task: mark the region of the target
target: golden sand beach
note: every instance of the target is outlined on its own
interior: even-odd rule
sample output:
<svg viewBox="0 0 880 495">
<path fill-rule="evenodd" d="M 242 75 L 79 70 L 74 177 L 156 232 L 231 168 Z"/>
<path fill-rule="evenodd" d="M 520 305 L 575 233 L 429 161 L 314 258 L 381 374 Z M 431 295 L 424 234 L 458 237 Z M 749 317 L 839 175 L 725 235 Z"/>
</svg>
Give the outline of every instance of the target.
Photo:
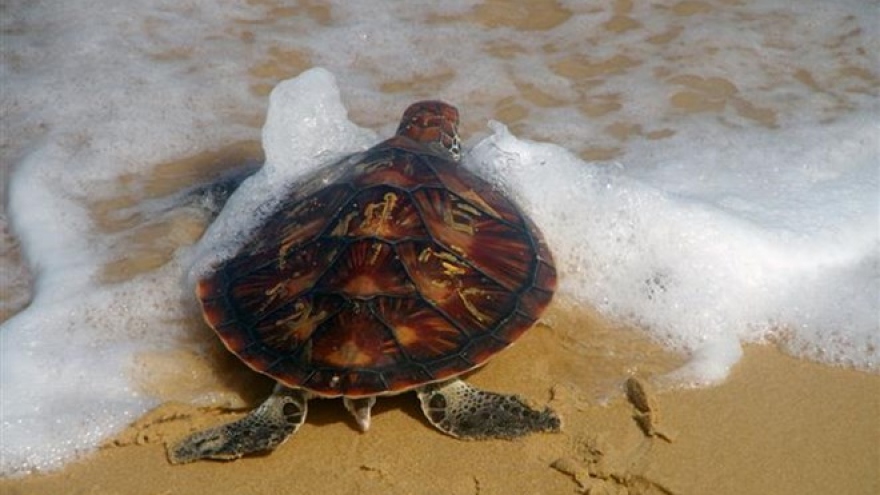
<svg viewBox="0 0 880 495">
<path fill-rule="evenodd" d="M 880 488 L 880 376 L 808 362 L 783 355 L 771 346 L 750 346 L 726 383 L 706 389 L 670 389 L 650 385 L 652 378 L 676 365 L 679 360 L 639 337 L 634 331 L 614 327 L 572 308 L 551 308 L 548 325 L 540 325 L 470 378 L 477 385 L 496 390 L 514 391 L 538 403 L 548 402 L 563 418 L 562 433 L 537 435 L 514 441 L 461 442 L 436 432 L 424 420 L 412 393 L 379 401 L 370 432 L 360 434 L 339 400 L 314 401 L 307 423 L 294 437 L 270 454 L 228 462 L 202 462 L 174 467 L 167 462 L 164 443 L 205 425 L 230 420 L 229 412 L 170 403 L 156 409 L 98 452 L 55 473 L 0 481 L 0 492 L 7 494 L 239 494 L 244 493 L 435 494 L 439 495 L 502 494 L 790 494 L 817 493 L 876 494 Z M 624 381 L 631 375 L 645 378 L 655 431 L 647 433 L 636 418 L 640 410 L 625 396 Z M 575 326 L 593 336 L 589 348 L 571 340 L 569 330 Z M 252 382 L 244 388 L 269 391 L 268 384 Z M 610 389 L 616 392 L 602 401 L 596 391 Z M 233 367 L 228 373 L 250 375 L 248 370 Z M 250 392 L 254 405 L 261 400 L 258 393 Z"/>
</svg>

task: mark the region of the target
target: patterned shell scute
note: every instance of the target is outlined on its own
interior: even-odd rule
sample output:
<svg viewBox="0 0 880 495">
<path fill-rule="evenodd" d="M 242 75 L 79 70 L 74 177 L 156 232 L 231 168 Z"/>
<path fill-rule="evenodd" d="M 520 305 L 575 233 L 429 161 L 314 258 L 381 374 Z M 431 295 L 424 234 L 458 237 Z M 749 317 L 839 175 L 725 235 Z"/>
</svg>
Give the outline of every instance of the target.
<svg viewBox="0 0 880 495">
<path fill-rule="evenodd" d="M 230 350 L 254 369 L 292 387 L 301 387 L 323 396 L 359 397 L 398 392 L 461 374 L 481 364 L 514 341 L 532 325 L 552 297 L 557 276 L 550 252 L 537 229 L 512 203 L 479 178 L 453 162 L 399 145 L 393 138 L 365 153 L 359 160 L 339 163 L 348 170 L 334 172 L 335 182 L 304 196 L 292 196 L 257 230 L 251 242 L 235 256 L 223 262 L 197 286 L 205 318 Z"/>
</svg>

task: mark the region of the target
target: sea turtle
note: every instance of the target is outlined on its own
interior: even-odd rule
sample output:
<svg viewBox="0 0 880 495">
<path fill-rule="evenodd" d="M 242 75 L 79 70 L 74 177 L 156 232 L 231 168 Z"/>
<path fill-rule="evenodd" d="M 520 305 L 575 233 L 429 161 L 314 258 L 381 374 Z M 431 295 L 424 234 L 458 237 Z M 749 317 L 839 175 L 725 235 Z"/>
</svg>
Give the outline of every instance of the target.
<svg viewBox="0 0 880 495">
<path fill-rule="evenodd" d="M 395 136 L 366 151 L 332 165 L 296 188 L 255 231 L 238 254 L 216 265 L 198 282 L 196 292 L 204 317 L 228 349 L 251 368 L 278 381 L 273 393 L 262 405 L 238 421 L 195 433 L 169 448 L 170 462 L 181 463 L 203 458 L 234 459 L 245 454 L 273 449 L 295 432 L 305 420 L 308 399 L 341 397 L 363 432 L 370 427 L 370 411 L 377 397 L 415 390 L 428 421 L 443 432 L 459 438 L 513 438 L 533 432 L 559 430 L 560 420 L 551 409 L 534 410 L 518 397 L 479 390 L 457 378 L 510 345 L 535 322 L 552 297 L 557 282 L 551 253 L 537 228 L 508 198 L 459 164 L 461 156 L 457 109 L 438 100 L 413 103 L 405 112 Z"/>
</svg>

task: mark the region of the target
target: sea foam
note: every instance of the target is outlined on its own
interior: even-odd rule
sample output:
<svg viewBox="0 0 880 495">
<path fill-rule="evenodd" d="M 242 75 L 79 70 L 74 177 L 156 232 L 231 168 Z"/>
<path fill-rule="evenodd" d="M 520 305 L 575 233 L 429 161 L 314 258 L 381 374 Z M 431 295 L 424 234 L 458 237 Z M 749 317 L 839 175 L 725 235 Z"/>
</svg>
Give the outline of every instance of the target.
<svg viewBox="0 0 880 495">
<path fill-rule="evenodd" d="M 270 103 L 262 135 L 266 161 L 259 171 L 246 180 L 230 198 L 222 212 L 206 232 L 193 254 L 193 266 L 189 278 L 192 283 L 214 263 L 231 255 L 248 239 L 250 233 L 265 217 L 273 212 L 278 203 L 291 189 L 296 182 L 315 172 L 320 166 L 334 163 L 343 157 L 366 149 L 377 140 L 375 132 L 358 126 L 348 120 L 334 76 L 325 69 L 317 68 L 303 73 L 300 77 L 279 83 L 270 94 Z"/>
<path fill-rule="evenodd" d="M 879 366 L 877 308 L 880 286 L 877 202 L 878 160 L 877 127 L 855 119 L 816 129 L 791 130 L 780 140 L 799 144 L 780 145 L 747 133 L 728 141 L 722 166 L 708 165 L 706 153 L 692 152 L 686 143 L 670 143 L 671 155 L 650 170 L 585 163 L 556 145 L 519 140 L 495 122 L 494 135 L 477 144 L 466 163 L 516 197 L 545 232 L 561 270 L 561 293 L 580 303 L 593 305 L 613 319 L 629 322 L 647 330 L 656 340 L 693 356 L 676 378 L 695 384 L 710 384 L 724 379 L 741 354 L 741 342 L 779 341 L 797 355 L 874 370 Z"/>
</svg>

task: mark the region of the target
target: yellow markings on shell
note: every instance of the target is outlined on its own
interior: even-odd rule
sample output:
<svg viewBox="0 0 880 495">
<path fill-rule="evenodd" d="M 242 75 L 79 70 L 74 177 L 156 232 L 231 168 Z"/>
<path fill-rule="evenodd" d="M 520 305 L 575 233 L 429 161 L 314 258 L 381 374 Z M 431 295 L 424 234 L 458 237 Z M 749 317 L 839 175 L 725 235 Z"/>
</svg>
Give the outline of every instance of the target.
<svg viewBox="0 0 880 495">
<path fill-rule="evenodd" d="M 445 274 L 450 277 L 463 275 L 467 273 L 467 270 L 458 265 L 453 264 L 445 261 L 441 262 L 442 267 L 443 266 Z"/>
<path fill-rule="evenodd" d="M 274 298 L 278 293 L 282 293 L 286 292 L 286 284 L 283 283 L 279 283 L 271 288 L 264 291 L 264 294 L 270 298 Z"/>
<path fill-rule="evenodd" d="M 377 262 L 382 250 L 382 244 L 374 243 L 371 247 L 372 254 L 368 262 L 371 265 L 375 265 Z"/>
<path fill-rule="evenodd" d="M 308 309 L 309 305 L 301 301 L 299 301 L 294 304 L 294 309 L 293 313 L 286 317 L 278 320 L 274 325 L 279 326 L 285 325 L 289 322 L 299 320 Z"/>
<path fill-rule="evenodd" d="M 497 218 L 502 218 L 502 215 L 496 210 L 483 200 L 481 196 L 472 190 L 464 192 L 460 194 L 462 198 L 464 198 L 470 202 L 476 204 L 479 208 L 493 216 Z"/>
<path fill-rule="evenodd" d="M 281 241 L 278 253 L 278 263 L 279 269 L 284 269 L 286 265 L 286 260 L 290 252 L 297 246 L 301 245 L 306 238 L 303 237 L 303 231 L 313 232 L 323 221 L 322 219 L 312 219 L 309 223 L 305 224 L 294 222 L 284 227 L 284 235 Z"/>
<path fill-rule="evenodd" d="M 421 263 L 426 263 L 434 253 L 433 249 L 429 248 L 425 248 L 419 253 L 418 260 Z"/>
<path fill-rule="evenodd" d="M 490 317 L 484 313 L 481 312 L 473 302 L 468 298 L 472 297 L 476 298 L 485 295 L 485 291 L 481 289 L 471 287 L 473 288 L 467 288 L 456 291 L 465 308 L 480 322 L 489 322 Z"/>
<path fill-rule="evenodd" d="M 297 340 L 304 340 L 309 337 L 314 330 L 327 316 L 327 312 L 322 310 L 316 314 L 312 312 L 313 308 L 311 303 L 302 301 L 297 301 L 294 305 L 294 309 L 293 313 L 275 322 L 275 326 L 286 326 L 290 332 Z"/>
<path fill-rule="evenodd" d="M 264 311 L 274 302 L 280 297 L 284 297 L 287 293 L 286 284 L 281 282 L 264 291 L 265 297 L 263 303 L 259 308 L 258 312 L 262 313 Z"/>
<path fill-rule="evenodd" d="M 371 230 L 377 234 L 382 228 L 391 218 L 394 209 L 398 201 L 398 195 L 389 191 L 383 197 L 383 201 L 367 205 L 364 212 L 364 219 L 360 226 L 360 230 Z"/>
<path fill-rule="evenodd" d="M 480 214 L 479 210 L 466 203 L 458 203 L 458 208 L 474 216 L 479 216 Z"/>
<path fill-rule="evenodd" d="M 296 243 L 296 235 L 289 235 L 284 238 L 281 244 L 278 253 L 278 265 L 279 269 L 284 269 L 286 265 L 286 260 L 288 256 L 289 252 Z M 294 224 L 295 225 L 290 226 L 285 230 L 291 231 L 295 231 L 298 226 Z"/>
<path fill-rule="evenodd" d="M 334 229 L 331 233 L 332 236 L 344 236 L 349 233 L 351 221 L 358 215 L 358 211 L 352 211 L 345 215 L 345 216 Z"/>
<path fill-rule="evenodd" d="M 444 270 L 444 274 L 450 277 L 457 277 L 466 274 L 468 270 L 460 264 L 459 260 L 452 254 L 444 252 L 434 253 L 435 256 L 441 260 L 441 265 Z"/>
<path fill-rule="evenodd" d="M 422 250 L 417 260 L 422 263 L 427 263 L 433 257 L 439 259 L 445 275 L 451 277 L 455 277 L 465 275 L 468 270 L 460 264 L 459 259 L 450 253 L 433 251 L 435 250 L 429 247 Z"/>
<path fill-rule="evenodd" d="M 474 218 L 480 215 L 478 210 L 465 203 L 455 202 L 448 208 L 444 209 L 443 215 L 445 224 L 457 231 L 472 235 L 475 233 Z"/>
<path fill-rule="evenodd" d="M 453 255 L 449 253 L 443 252 L 436 252 L 432 247 L 428 247 L 423 249 L 418 258 L 419 262 L 425 263 L 430 261 L 431 257 L 435 257 L 441 260 L 454 263 L 459 260 Z"/>
<path fill-rule="evenodd" d="M 469 287 L 461 288 L 461 282 L 455 279 L 468 274 L 468 268 L 461 265 L 460 260 L 450 253 L 446 252 L 438 252 L 429 247 L 422 250 L 418 257 L 418 262 L 425 263 L 434 258 L 438 259 L 445 275 L 449 279 L 433 279 L 429 281 L 433 286 L 448 289 L 452 286 L 458 286 L 455 293 L 470 314 L 479 322 L 487 323 L 491 322 L 491 316 L 481 311 L 475 301 L 480 298 L 486 297 L 487 292 L 483 289 L 476 287 Z"/>
<path fill-rule="evenodd" d="M 318 218 L 306 219 L 307 223 L 302 223 L 303 218 L 302 215 L 307 215 L 312 211 L 325 207 L 327 205 L 316 199 L 314 198 L 301 202 L 285 213 L 286 218 L 294 220 L 283 228 L 283 235 L 278 252 L 278 263 L 279 269 L 284 269 L 286 265 L 286 259 L 289 253 L 296 245 L 300 244 L 303 240 L 302 234 L 304 230 L 313 229 L 324 220 Z"/>
<path fill-rule="evenodd" d="M 302 322 L 304 317 L 309 320 L 319 319 L 324 317 L 327 313 L 326 311 L 322 311 L 313 317 L 312 316 L 312 304 L 302 301 L 298 301 L 293 306 L 293 313 L 275 322 L 276 326 L 286 325 L 291 322 L 298 324 Z"/>
</svg>

